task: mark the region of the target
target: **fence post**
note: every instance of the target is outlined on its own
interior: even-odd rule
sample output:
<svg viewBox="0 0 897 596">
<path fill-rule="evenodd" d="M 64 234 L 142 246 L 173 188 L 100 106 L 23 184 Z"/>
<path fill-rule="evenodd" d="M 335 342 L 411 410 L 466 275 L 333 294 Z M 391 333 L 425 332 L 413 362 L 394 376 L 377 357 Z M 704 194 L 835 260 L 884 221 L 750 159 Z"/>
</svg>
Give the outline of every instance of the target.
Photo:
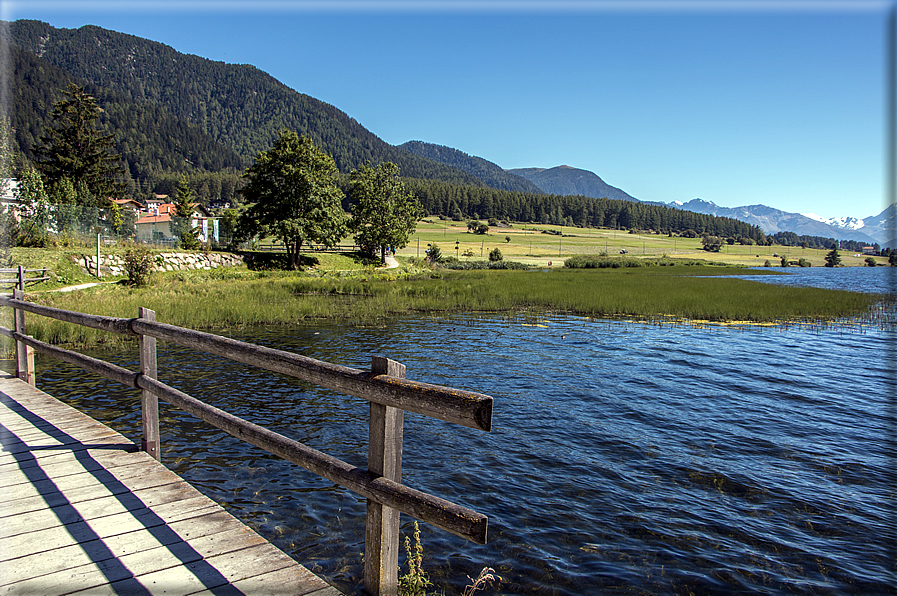
<svg viewBox="0 0 897 596">
<path fill-rule="evenodd" d="M 28 346 L 22 342 L 16 340 L 16 369 L 17 377 L 31 385 L 36 387 L 36 382 L 34 362 L 34 352 L 32 347 Z M 14 328 L 16 332 L 26 335 L 24 313 L 22 309 L 14 309 Z M 24 291 L 16 287 L 13 294 L 14 299 L 19 300 L 24 300 Z M 20 276 L 24 274 L 20 266 L 19 271 Z"/>
<path fill-rule="evenodd" d="M 24 292 L 25 286 L 25 270 L 23 266 L 19 264 L 18 269 L 18 278 L 17 285 L 18 289 Z"/>
<path fill-rule="evenodd" d="M 397 592 L 400 511 L 369 500 L 367 505 L 365 553 L 364 560 L 364 590 L 371 596 L 394 596 Z M 375 403 L 370 403 L 368 471 L 400 483 L 403 433 L 403 410 Z M 386 357 L 374 356 L 372 360 L 372 373 L 379 375 L 384 374 L 399 378 L 405 378 L 405 366 Z"/>
<path fill-rule="evenodd" d="M 149 454 L 156 460 L 160 462 L 160 449 L 158 397 L 150 391 L 143 389 L 141 395 L 141 403 L 143 430 L 143 436 L 141 444 L 141 449 Z M 157 365 L 156 338 L 144 335 L 139 335 L 140 369 L 141 374 L 149 378 L 157 379 Z M 139 306 L 138 313 L 139 318 L 150 321 L 155 321 L 155 311 Z"/>
</svg>

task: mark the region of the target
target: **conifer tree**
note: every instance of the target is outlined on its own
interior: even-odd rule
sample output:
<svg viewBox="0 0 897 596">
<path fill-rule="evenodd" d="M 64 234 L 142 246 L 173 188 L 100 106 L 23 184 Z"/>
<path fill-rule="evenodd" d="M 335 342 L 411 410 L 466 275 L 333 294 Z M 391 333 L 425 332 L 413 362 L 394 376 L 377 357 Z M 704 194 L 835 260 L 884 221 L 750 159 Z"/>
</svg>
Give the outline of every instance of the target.
<svg viewBox="0 0 897 596">
<path fill-rule="evenodd" d="M 838 267 L 841 263 L 841 258 L 836 246 L 830 252 L 826 254 L 825 259 L 825 267 Z"/>
<path fill-rule="evenodd" d="M 173 235 L 179 240 L 182 248 L 190 250 L 194 250 L 200 247 L 200 243 L 198 239 L 199 229 L 195 228 L 191 225 L 191 219 L 194 213 L 195 207 L 194 195 L 186 179 L 182 177 L 179 182 L 174 205 L 174 213 L 172 218 L 171 227 Z"/>
<path fill-rule="evenodd" d="M 120 164 L 120 156 L 111 152 L 115 140 L 112 134 L 104 134 L 94 126 L 101 112 L 93 96 L 86 93 L 83 87 L 70 83 L 63 91 L 64 99 L 55 103 L 52 115 L 54 126 L 45 128 L 46 133 L 41 139 L 41 144 L 33 150 L 38 157 L 37 165 L 49 186 L 63 179 L 69 179 L 73 184 L 84 183 L 96 199 L 105 206 L 107 199 L 119 196 L 126 192 L 126 185 L 118 180 L 124 172 Z"/>
</svg>

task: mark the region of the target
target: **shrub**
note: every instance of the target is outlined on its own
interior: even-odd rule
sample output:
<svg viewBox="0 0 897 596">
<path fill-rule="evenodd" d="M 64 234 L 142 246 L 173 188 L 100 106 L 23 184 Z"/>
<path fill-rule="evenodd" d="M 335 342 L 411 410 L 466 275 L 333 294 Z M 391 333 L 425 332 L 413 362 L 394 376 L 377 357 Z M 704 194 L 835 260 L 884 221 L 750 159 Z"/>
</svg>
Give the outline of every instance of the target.
<svg viewBox="0 0 897 596">
<path fill-rule="evenodd" d="M 770 260 L 766 259 L 763 266 L 766 267 L 770 267 L 772 266 Z"/>
<path fill-rule="evenodd" d="M 124 256 L 124 265 L 128 278 L 128 283 L 135 286 L 140 287 L 150 285 L 155 267 L 155 262 L 154 255 L 147 247 L 140 245 L 126 249 Z"/>
<path fill-rule="evenodd" d="M 488 258 L 490 262 L 495 262 L 503 260 L 503 256 L 499 248 L 497 247 L 490 251 Z"/>
<path fill-rule="evenodd" d="M 801 267 L 810 267 L 812 266 L 811 262 L 807 260 L 804 258 L 800 258 L 797 264 Z"/>
<path fill-rule="evenodd" d="M 874 258 L 870 256 L 865 259 L 866 266 L 875 267 L 877 266 L 877 264 Z"/>
<path fill-rule="evenodd" d="M 439 263 L 443 261 L 443 257 L 440 248 L 436 244 L 432 244 L 427 252 L 427 260 L 431 263 Z"/>
<path fill-rule="evenodd" d="M 717 236 L 704 236 L 702 239 L 703 250 L 710 252 L 719 252 L 721 248 L 723 243 L 723 239 Z"/>
<path fill-rule="evenodd" d="M 614 257 L 586 255 L 581 256 L 575 256 L 565 260 L 564 265 L 567 268 L 583 268 L 588 269 L 611 268 L 636 267 L 648 266 L 650 262 L 628 257 Z"/>
</svg>

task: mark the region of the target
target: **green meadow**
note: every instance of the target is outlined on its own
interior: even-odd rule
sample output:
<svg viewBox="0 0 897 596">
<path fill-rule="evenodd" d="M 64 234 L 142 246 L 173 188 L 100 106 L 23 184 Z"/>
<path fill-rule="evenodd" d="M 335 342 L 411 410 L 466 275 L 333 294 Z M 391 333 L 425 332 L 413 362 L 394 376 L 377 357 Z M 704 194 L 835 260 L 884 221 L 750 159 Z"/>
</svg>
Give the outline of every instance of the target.
<svg viewBox="0 0 897 596">
<path fill-rule="evenodd" d="M 495 228 L 485 235 L 473 235 L 458 223 L 430 219 L 421 223 L 408 246 L 398 251 L 399 268 L 385 269 L 347 253 L 313 252 L 303 253 L 304 271 L 278 270 L 277 255 L 256 256 L 259 264 L 252 270 L 245 267 L 221 268 L 209 271 L 156 272 L 154 284 L 145 288 L 129 287 L 122 278 L 103 279 L 106 283 L 70 292 L 57 292 L 60 287 L 98 281 L 71 263 L 71 255 L 94 252 L 88 248 L 46 249 L 12 249 L 11 263 L 29 268 L 50 267 L 53 279 L 27 288 L 29 300 L 59 308 L 115 317 L 135 317 L 139 306 L 155 309 L 159 321 L 186 327 L 214 330 L 265 324 L 291 325 L 314 321 L 329 321 L 351 324 L 378 324 L 396 316 L 417 313 L 490 312 L 513 313 L 559 312 L 597 318 L 620 317 L 649 321 L 706 321 L 745 324 L 834 321 L 850 317 L 868 317 L 884 297 L 850 292 L 779 286 L 738 279 L 748 265 L 762 266 L 766 260 L 779 264 L 777 254 L 821 265 L 826 251 L 775 246 L 727 246 L 718 254 L 700 250 L 700 240 L 605 230 L 516 225 L 512 228 Z M 130 340 L 28 314 L 28 333 L 56 344 L 89 345 Z M 444 257 L 457 257 L 459 261 L 485 261 L 493 248 L 499 248 L 505 260 L 526 264 L 529 270 L 456 270 L 430 266 L 423 261 L 428 245 L 438 244 Z M 621 263 L 641 262 L 651 266 L 596 269 L 572 269 L 562 266 L 566 258 L 603 255 Z M 846 264 L 863 264 L 864 258 L 841 254 Z M 9 308 L 0 313 L 3 326 L 11 327 Z M 784 272 L 778 265 L 759 272 L 772 275 Z"/>
<path fill-rule="evenodd" d="M 738 270 L 722 266 L 676 266 L 615 269 L 571 269 L 436 271 L 406 267 L 384 271 L 365 270 L 315 275 L 275 272 L 218 269 L 210 272 L 186 272 L 167 275 L 151 287 L 138 289 L 119 284 L 102 285 L 74 292 L 30 293 L 29 300 L 59 308 L 115 317 L 135 317 L 140 305 L 155 310 L 159 321 L 181 326 L 211 330 L 264 324 L 291 325 L 314 321 L 330 321 L 357 324 L 383 323 L 393 316 L 417 313 L 488 312 L 519 313 L 563 312 L 592 317 L 624 317 L 650 321 L 704 321 L 749 323 L 779 323 L 789 321 L 827 321 L 868 313 L 879 297 L 860 293 L 779 286 L 738 279 Z M 85 345 L 123 341 L 103 333 L 28 314 L 28 333 L 51 343 Z"/>
<path fill-rule="evenodd" d="M 593 255 L 605 252 L 610 255 L 618 255 L 623 250 L 633 257 L 671 257 L 701 260 L 750 267 L 762 267 L 768 259 L 773 266 L 779 266 L 782 254 L 795 263 L 802 258 L 814 266 L 824 266 L 826 250 L 775 245 L 765 246 L 724 245 L 718 254 L 702 250 L 701 238 L 684 238 L 651 233 L 631 233 L 619 230 L 523 224 L 516 223 L 509 227 L 492 227 L 486 235 L 467 233 L 466 223 L 429 217 L 420 222 L 408 246 L 398 252 L 399 256 L 424 256 L 428 244 L 437 243 L 444 256 L 456 256 L 461 260 L 485 259 L 493 248 L 499 248 L 505 258 L 536 266 L 562 266 L 565 259 L 577 255 Z M 841 251 L 843 266 L 865 266 L 866 256 Z M 887 265 L 887 258 L 874 257 L 879 264 Z M 464 253 L 473 254 L 465 258 Z"/>
</svg>

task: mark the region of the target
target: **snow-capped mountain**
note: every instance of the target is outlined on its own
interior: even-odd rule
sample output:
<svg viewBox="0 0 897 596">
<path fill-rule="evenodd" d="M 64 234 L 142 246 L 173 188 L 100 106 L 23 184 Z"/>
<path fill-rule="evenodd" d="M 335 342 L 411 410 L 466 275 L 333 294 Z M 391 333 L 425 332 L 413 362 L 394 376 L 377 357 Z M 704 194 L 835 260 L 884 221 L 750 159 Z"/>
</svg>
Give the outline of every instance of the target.
<svg viewBox="0 0 897 596">
<path fill-rule="evenodd" d="M 811 212 L 800 214 L 809 218 L 826 224 L 836 228 L 840 228 L 852 230 L 859 230 L 866 226 L 863 219 L 852 217 L 823 218 L 823 217 Z"/>
<path fill-rule="evenodd" d="M 787 212 L 763 205 L 755 205 L 730 208 L 721 207 L 710 201 L 695 199 L 686 203 L 678 201 L 667 204 L 672 207 L 719 216 L 729 217 L 759 226 L 767 234 L 788 231 L 801 235 L 817 236 L 847 240 L 852 240 L 885 246 L 897 246 L 894 237 L 895 206 L 884 210 L 881 214 L 863 219 L 852 217 L 831 218 L 827 219 L 811 213 L 805 214 Z"/>
</svg>

